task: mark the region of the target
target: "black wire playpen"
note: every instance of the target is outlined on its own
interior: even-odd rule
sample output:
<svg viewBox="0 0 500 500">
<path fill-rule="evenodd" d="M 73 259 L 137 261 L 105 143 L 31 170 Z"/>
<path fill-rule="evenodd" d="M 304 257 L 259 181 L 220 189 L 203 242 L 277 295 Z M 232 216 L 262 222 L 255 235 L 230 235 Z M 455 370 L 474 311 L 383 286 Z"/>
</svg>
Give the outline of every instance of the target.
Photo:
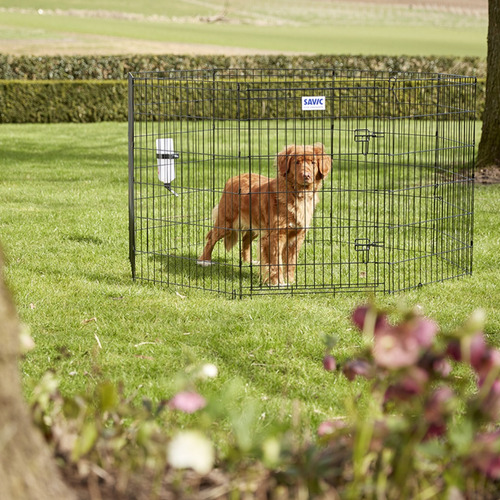
<svg viewBox="0 0 500 500">
<path fill-rule="evenodd" d="M 215 291 L 234 297 L 261 294 L 337 293 L 355 291 L 395 292 L 472 273 L 474 167 L 476 78 L 438 74 L 337 70 L 276 70 L 228 69 L 129 74 L 129 220 L 130 258 L 133 277 L 178 288 L 191 287 Z"/>
</svg>

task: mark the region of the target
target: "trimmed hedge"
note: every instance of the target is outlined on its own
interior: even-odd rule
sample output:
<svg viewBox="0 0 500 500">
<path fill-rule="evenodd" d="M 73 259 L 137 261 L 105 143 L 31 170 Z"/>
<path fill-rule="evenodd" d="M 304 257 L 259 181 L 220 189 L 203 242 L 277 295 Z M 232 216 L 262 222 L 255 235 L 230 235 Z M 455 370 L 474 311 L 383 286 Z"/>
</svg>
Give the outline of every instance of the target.
<svg viewBox="0 0 500 500">
<path fill-rule="evenodd" d="M 332 79 L 316 75 L 309 77 L 314 71 L 304 72 L 304 78 L 294 72 L 286 77 L 262 78 L 261 74 L 251 70 L 247 79 L 228 73 L 212 81 L 210 71 L 205 72 L 206 78 L 157 80 L 153 74 L 136 79 L 134 84 L 135 120 L 146 119 L 150 121 L 192 119 L 208 120 L 212 118 L 234 120 L 256 119 L 261 120 L 294 118 L 298 119 L 310 117 L 310 112 L 301 110 L 301 96 L 326 95 L 325 115 L 335 119 L 354 118 L 392 118 L 441 116 L 439 119 L 463 119 L 465 115 L 471 117 L 474 108 L 472 78 L 419 79 L 421 74 L 416 74 L 411 78 L 389 81 L 387 73 L 378 74 L 366 73 L 366 78 L 341 74 Z M 159 74 L 164 78 L 171 78 L 171 73 Z M 181 72 L 180 78 L 185 74 L 189 78 L 190 72 Z"/>
<path fill-rule="evenodd" d="M 33 123 L 127 121 L 128 113 L 128 81 L 28 81 L 10 80 L 0 82 L 0 123 Z M 261 110 L 262 103 L 252 100 L 248 100 L 251 111 L 246 104 L 241 106 L 242 112 L 237 111 L 236 91 L 230 83 L 223 88 L 219 84 L 217 93 L 212 93 L 212 82 L 198 82 L 196 87 L 180 85 L 174 81 L 169 87 L 166 82 L 163 88 L 138 88 L 140 93 L 149 92 L 139 102 L 162 102 L 167 98 L 170 102 L 169 108 L 154 106 L 153 110 L 147 106 L 143 109 L 136 109 L 138 119 L 152 113 L 149 119 L 156 119 L 160 116 L 167 120 L 180 119 L 185 116 L 195 116 L 201 119 L 214 116 L 220 118 L 245 118 L 248 111 L 254 116 L 263 118 L 286 117 L 286 111 L 284 107 L 290 98 L 296 97 L 296 92 L 292 89 L 285 89 L 275 98 L 276 90 L 266 98 L 266 111 Z M 436 96 L 424 88 L 420 94 L 415 83 L 398 90 L 398 98 L 404 107 L 401 111 L 407 117 L 413 112 L 417 115 L 435 112 Z M 353 111 L 357 108 L 349 105 L 354 101 L 348 89 L 336 90 L 346 96 L 342 99 L 335 97 L 337 105 L 342 102 L 342 108 L 336 109 L 335 114 L 343 117 L 358 113 L 375 113 L 378 117 L 385 114 L 376 103 L 366 100 L 359 111 Z M 484 109 L 485 80 L 479 80 L 477 88 L 477 117 L 481 116 Z M 447 105 L 462 108 L 461 96 L 458 92 L 455 96 L 449 94 Z M 266 94 L 265 83 L 261 83 L 264 97 Z M 407 99 L 409 91 L 412 97 Z"/>
<path fill-rule="evenodd" d="M 128 90 L 126 81 L 80 81 L 76 82 L 62 81 L 52 81 L 34 82 L 9 80 L 11 81 L 0 81 L 0 123 L 41 123 L 74 122 L 126 121 L 128 114 Z"/>
<path fill-rule="evenodd" d="M 486 74 L 486 60 L 477 57 L 457 58 L 452 57 L 376 56 L 341 55 L 289 56 L 282 55 L 230 56 L 150 55 L 110 56 L 13 56 L 0 54 L 0 79 L 47 80 L 84 80 L 88 79 L 109 80 L 125 79 L 129 72 L 182 70 L 186 69 L 243 68 L 297 69 L 324 68 L 340 69 L 353 68 L 361 70 L 404 71 L 454 74 L 484 78 Z"/>
<path fill-rule="evenodd" d="M 451 58 L 327 55 L 305 56 L 200 56 L 178 55 L 92 56 L 46 56 L 42 57 L 28 56 L 13 56 L 0 54 L 0 88 L 0 123 L 32 123 L 122 121 L 127 120 L 127 86 L 126 77 L 129 72 L 240 68 L 291 69 L 315 69 L 322 68 L 414 72 L 457 74 L 478 77 L 477 116 L 481 116 L 484 108 L 484 81 L 486 74 L 486 61 L 479 58 Z"/>
</svg>

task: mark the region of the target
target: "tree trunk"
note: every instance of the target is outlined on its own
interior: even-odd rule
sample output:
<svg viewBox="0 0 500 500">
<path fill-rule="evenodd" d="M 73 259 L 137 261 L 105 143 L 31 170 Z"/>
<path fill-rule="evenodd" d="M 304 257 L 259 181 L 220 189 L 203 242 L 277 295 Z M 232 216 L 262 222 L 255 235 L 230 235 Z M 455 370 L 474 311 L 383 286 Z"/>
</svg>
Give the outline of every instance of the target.
<svg viewBox="0 0 500 500">
<path fill-rule="evenodd" d="M 20 326 L 13 303 L 3 280 L 2 257 L 0 252 L 0 499 L 5 500 L 67 500 L 75 497 L 62 481 L 50 452 L 39 431 L 34 427 L 27 407 L 23 400 L 18 366 Z"/>
<path fill-rule="evenodd" d="M 478 153 L 477 168 L 485 168 L 493 165 L 500 166 L 500 0 L 489 0 L 488 7 L 489 13 L 488 34 L 487 72 L 486 91 L 485 110 L 483 116 L 483 125 L 481 138 Z"/>
</svg>

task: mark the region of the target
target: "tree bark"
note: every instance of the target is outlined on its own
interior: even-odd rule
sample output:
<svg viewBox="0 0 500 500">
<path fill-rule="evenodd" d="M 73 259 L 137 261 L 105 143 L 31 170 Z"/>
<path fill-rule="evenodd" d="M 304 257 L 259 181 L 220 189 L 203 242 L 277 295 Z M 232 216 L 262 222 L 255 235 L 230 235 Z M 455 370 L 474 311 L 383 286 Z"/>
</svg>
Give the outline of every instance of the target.
<svg viewBox="0 0 500 500">
<path fill-rule="evenodd" d="M 75 497 L 62 481 L 52 456 L 40 433 L 33 425 L 28 408 L 22 397 L 20 378 L 18 367 L 20 324 L 11 298 L 3 279 L 2 255 L 0 251 L 0 499 L 5 500 L 69 500 Z"/>
<path fill-rule="evenodd" d="M 479 146 L 477 162 L 476 168 L 483 168 L 495 165 L 500 167 L 500 0 L 489 0 L 488 7 L 488 14 L 489 18 L 488 25 L 487 73 L 485 110 L 483 116 L 483 125 L 481 138 Z"/>
</svg>

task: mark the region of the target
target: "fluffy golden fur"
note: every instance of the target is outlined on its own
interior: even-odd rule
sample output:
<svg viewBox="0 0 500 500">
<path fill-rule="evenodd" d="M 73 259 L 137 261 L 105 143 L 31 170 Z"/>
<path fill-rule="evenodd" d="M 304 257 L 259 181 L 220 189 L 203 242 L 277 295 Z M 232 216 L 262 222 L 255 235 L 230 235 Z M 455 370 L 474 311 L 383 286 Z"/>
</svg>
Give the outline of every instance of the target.
<svg viewBox="0 0 500 500">
<path fill-rule="evenodd" d="M 311 221 L 323 180 L 331 170 L 331 158 L 325 153 L 323 144 L 316 143 L 312 145 L 288 145 L 277 155 L 277 176 L 273 178 L 247 173 L 231 178 L 227 181 L 220 201 L 213 211 L 214 228 L 207 233 L 205 249 L 197 261 L 201 265 L 210 265 L 212 252 L 216 242 L 223 238 L 226 250 L 232 249 L 238 240 L 238 234 L 242 234 L 241 256 L 244 261 L 251 262 L 251 244 L 253 239 L 260 238 L 259 250 L 262 281 L 271 285 L 285 285 L 294 282 L 298 254 Z"/>
</svg>

